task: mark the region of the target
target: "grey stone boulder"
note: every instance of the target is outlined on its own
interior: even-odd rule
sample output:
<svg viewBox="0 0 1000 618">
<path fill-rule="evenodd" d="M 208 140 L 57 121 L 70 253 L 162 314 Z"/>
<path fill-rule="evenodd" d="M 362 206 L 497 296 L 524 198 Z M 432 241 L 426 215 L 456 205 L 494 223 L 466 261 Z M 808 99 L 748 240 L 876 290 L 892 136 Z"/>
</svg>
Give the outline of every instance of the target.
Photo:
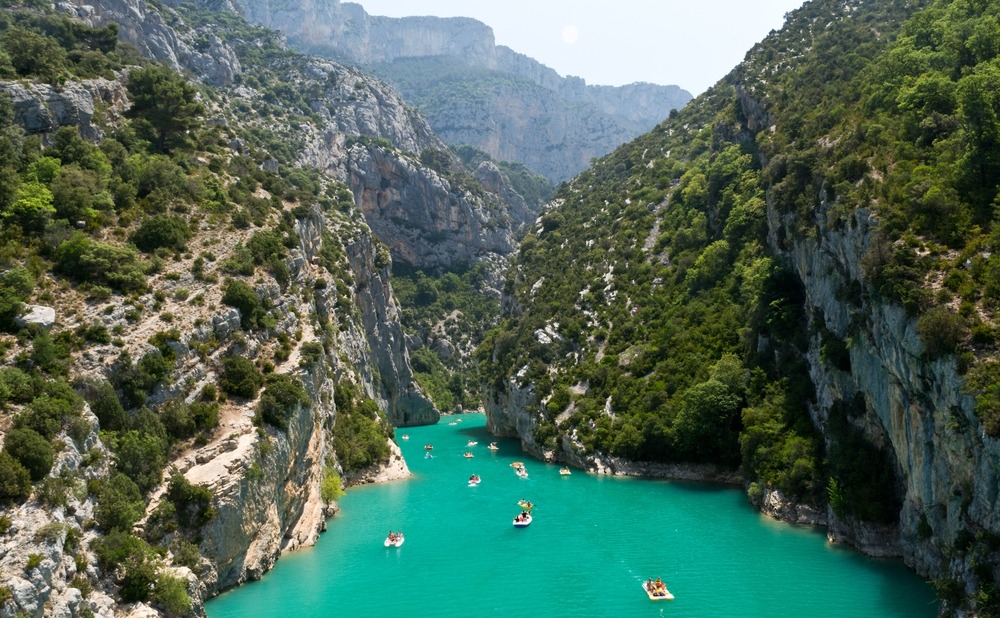
<svg viewBox="0 0 1000 618">
<path fill-rule="evenodd" d="M 26 305 L 27 313 L 20 316 L 15 319 L 15 325 L 21 328 L 33 327 L 40 327 L 45 329 L 49 329 L 54 325 L 56 318 L 56 313 L 54 308 L 40 305 Z"/>
</svg>

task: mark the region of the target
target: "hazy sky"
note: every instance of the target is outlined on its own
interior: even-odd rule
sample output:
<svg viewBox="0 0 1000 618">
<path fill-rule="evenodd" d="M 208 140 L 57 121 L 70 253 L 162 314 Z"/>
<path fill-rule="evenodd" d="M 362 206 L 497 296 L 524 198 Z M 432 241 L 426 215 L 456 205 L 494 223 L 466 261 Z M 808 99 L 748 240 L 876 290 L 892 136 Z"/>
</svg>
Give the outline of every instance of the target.
<svg viewBox="0 0 1000 618">
<path fill-rule="evenodd" d="M 803 0 L 356 0 L 372 15 L 401 16 L 424 15 L 473 17 L 493 27 L 497 43 L 534 58 L 563 75 L 578 75 L 590 84 L 619 85 L 639 81 L 678 85 L 697 95 L 719 80 L 744 58 L 745 53 L 771 31 L 782 28 L 784 13 L 803 5 Z"/>
</svg>

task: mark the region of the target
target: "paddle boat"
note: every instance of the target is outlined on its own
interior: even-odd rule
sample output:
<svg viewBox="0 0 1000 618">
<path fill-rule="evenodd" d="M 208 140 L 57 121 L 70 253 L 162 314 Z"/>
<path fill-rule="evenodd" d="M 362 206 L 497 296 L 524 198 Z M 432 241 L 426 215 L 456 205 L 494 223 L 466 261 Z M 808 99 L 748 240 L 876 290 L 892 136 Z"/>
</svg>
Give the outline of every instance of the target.
<svg viewBox="0 0 1000 618">
<path fill-rule="evenodd" d="M 533 503 L 529 500 L 525 499 L 521 499 L 518 503 L 522 510 L 529 511 L 534 507 Z"/>
<path fill-rule="evenodd" d="M 516 474 L 519 478 L 528 478 L 528 474 L 525 468 L 522 467 L 515 470 Z"/>
<path fill-rule="evenodd" d="M 661 600 L 674 600 L 674 595 L 668 591 L 666 587 L 659 577 L 655 580 L 649 579 L 645 582 L 642 585 L 650 600 L 656 601 Z"/>
<path fill-rule="evenodd" d="M 532 521 L 532 515 L 527 511 L 523 511 L 513 518 L 513 526 L 516 528 L 524 528 L 528 526 Z"/>
<path fill-rule="evenodd" d="M 409 435 L 407 434 L 403 434 L 402 437 L 403 440 L 409 440 Z"/>
<path fill-rule="evenodd" d="M 489 450 L 495 451 L 499 450 L 499 448 L 496 443 L 497 442 L 491 442 L 488 447 Z"/>
<path fill-rule="evenodd" d="M 432 444 L 425 444 L 424 449 L 428 451 L 433 450 L 433 448 L 434 448 Z"/>
<path fill-rule="evenodd" d="M 481 478 L 478 474 L 474 474 L 469 478 L 468 485 L 471 487 L 477 486 L 481 482 Z"/>
<path fill-rule="evenodd" d="M 468 447 L 473 447 L 477 445 L 478 443 L 477 441 L 470 440 L 467 444 Z"/>
<path fill-rule="evenodd" d="M 510 466 L 516 469 L 518 468 L 522 468 L 524 467 L 524 463 L 519 461 L 515 461 L 510 464 Z"/>
<path fill-rule="evenodd" d="M 466 458 L 473 458 L 474 456 L 472 452 L 466 451 L 463 456 Z"/>
<path fill-rule="evenodd" d="M 564 476 L 571 475 L 571 470 L 567 467 L 562 467 L 559 472 L 560 474 Z"/>
<path fill-rule="evenodd" d="M 402 532 L 396 533 L 390 531 L 384 542 L 384 547 L 400 547 L 404 542 L 404 536 Z"/>
</svg>

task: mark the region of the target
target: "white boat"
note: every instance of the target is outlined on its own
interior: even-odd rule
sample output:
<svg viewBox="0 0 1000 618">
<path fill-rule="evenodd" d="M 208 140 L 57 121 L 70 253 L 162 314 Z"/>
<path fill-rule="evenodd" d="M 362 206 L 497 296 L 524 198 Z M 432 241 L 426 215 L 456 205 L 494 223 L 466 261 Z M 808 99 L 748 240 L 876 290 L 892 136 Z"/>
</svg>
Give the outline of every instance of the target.
<svg viewBox="0 0 1000 618">
<path fill-rule="evenodd" d="M 499 448 L 495 442 L 491 442 L 488 447 L 489 450 L 493 450 L 494 451 L 499 450 Z"/>
<path fill-rule="evenodd" d="M 409 440 L 409 435 L 407 434 L 403 434 L 402 439 L 405 440 Z"/>
<path fill-rule="evenodd" d="M 560 475 L 566 476 L 567 475 L 571 475 L 571 471 L 568 467 L 564 467 L 560 469 Z"/>
<path fill-rule="evenodd" d="M 650 580 L 641 584 L 643 588 L 650 600 L 656 601 L 661 600 L 674 600 L 674 594 L 670 593 L 662 582 L 658 580 L 654 582 Z"/>
<path fill-rule="evenodd" d="M 474 456 L 472 452 L 465 452 L 464 455 L 465 458 L 473 458 Z"/>
<path fill-rule="evenodd" d="M 477 486 L 481 482 L 481 478 L 477 475 L 473 475 L 468 481 L 468 485 L 471 487 Z"/>
<path fill-rule="evenodd" d="M 473 447 L 477 445 L 479 443 L 476 441 L 469 440 L 467 444 L 468 447 Z"/>
<path fill-rule="evenodd" d="M 386 538 L 384 542 L 384 547 L 401 547 L 405 539 L 403 533 L 390 533 Z"/>
<path fill-rule="evenodd" d="M 518 515 L 514 517 L 513 523 L 514 528 L 523 528 L 528 526 L 532 521 L 532 515 L 527 511 L 523 511 Z"/>
<path fill-rule="evenodd" d="M 528 474 L 525 468 L 521 467 L 523 468 L 518 468 L 516 469 L 516 473 L 519 478 L 528 478 Z"/>
</svg>

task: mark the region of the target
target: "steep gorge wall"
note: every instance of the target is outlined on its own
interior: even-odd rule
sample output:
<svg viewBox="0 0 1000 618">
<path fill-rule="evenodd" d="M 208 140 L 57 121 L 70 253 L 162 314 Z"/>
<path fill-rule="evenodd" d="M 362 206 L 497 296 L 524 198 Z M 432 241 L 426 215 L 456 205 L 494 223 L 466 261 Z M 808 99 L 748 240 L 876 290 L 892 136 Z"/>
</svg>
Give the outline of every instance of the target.
<svg viewBox="0 0 1000 618">
<path fill-rule="evenodd" d="M 248 20 L 285 32 L 291 45 L 299 50 L 360 65 L 392 81 L 395 73 L 417 71 L 422 77 L 416 80 L 393 80 L 405 96 L 419 105 L 437 134 L 447 143 L 475 145 L 497 159 L 520 162 L 554 181 L 564 180 L 588 167 L 590 161 L 649 129 L 692 98 L 690 94 L 678 87 L 638 83 L 619 87 L 587 85 L 580 77 L 564 77 L 533 59 L 496 43 L 491 28 L 473 19 L 425 17 L 392 18 L 368 15 L 359 4 L 334 2 L 321 4 L 306 0 L 289 5 L 260 0 L 244 0 L 239 3 Z M 438 80 L 444 78 L 453 83 L 448 89 L 459 93 L 442 101 Z M 395 68 L 395 62 L 407 63 Z"/>
<path fill-rule="evenodd" d="M 863 294 L 857 303 L 845 302 L 845 291 L 863 281 L 861 261 L 873 242 L 876 225 L 869 210 L 859 209 L 842 225 L 830 226 L 827 222 L 828 204 L 822 202 L 813 221 L 817 234 L 797 234 L 784 252 L 805 286 L 810 332 L 810 375 L 816 387 L 817 401 L 812 413 L 816 426 L 825 427 L 831 406 L 850 402 L 859 394 L 864 398 L 866 414 L 856 423 L 873 443 L 892 451 L 904 495 L 898 530 L 891 532 L 899 538 L 877 537 L 873 545 L 865 541 L 865 529 L 831 515 L 831 537 L 857 544 L 872 553 L 882 553 L 881 545 L 896 547 L 910 565 L 926 576 L 954 575 L 946 565 L 960 534 L 974 529 L 999 530 L 1000 444 L 985 434 L 973 410 L 974 400 L 966 393 L 953 356 L 928 360 L 916 329 L 916 319 L 897 306 L 873 302 Z M 849 343 L 850 372 L 842 371 L 823 361 L 821 350 L 821 327 Z M 773 243 L 780 231 L 788 232 L 796 225 L 777 213 L 772 203 L 768 211 Z M 922 517 L 933 531 L 933 536 L 921 538 L 919 528 Z"/>
</svg>

